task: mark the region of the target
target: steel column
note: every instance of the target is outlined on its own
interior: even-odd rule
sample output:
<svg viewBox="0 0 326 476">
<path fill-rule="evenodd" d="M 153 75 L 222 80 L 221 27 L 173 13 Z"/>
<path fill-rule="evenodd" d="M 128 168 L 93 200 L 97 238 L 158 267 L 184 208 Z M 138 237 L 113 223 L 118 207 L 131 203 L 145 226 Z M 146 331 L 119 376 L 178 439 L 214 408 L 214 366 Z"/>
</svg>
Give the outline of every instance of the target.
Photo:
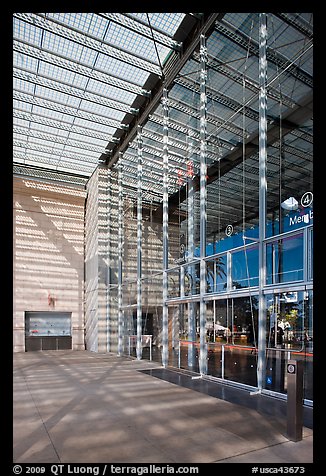
<svg viewBox="0 0 326 476">
<path fill-rule="evenodd" d="M 107 258 L 106 281 L 107 290 L 106 297 L 106 328 L 107 348 L 107 352 L 110 352 L 110 295 L 111 273 L 111 169 L 107 168 Z"/>
<path fill-rule="evenodd" d="M 137 150 L 138 154 L 137 177 L 137 335 L 136 354 L 139 361 L 142 357 L 142 279 L 141 281 L 142 275 L 142 159 L 142 127 L 138 124 L 137 133 Z"/>
<path fill-rule="evenodd" d="M 266 372 L 266 299 L 263 293 L 266 277 L 265 251 L 266 219 L 266 206 L 267 184 L 266 171 L 267 149 L 267 93 L 266 89 L 267 77 L 267 59 L 266 54 L 267 32 L 267 27 L 266 14 L 262 12 L 259 16 L 259 81 L 260 85 L 259 96 L 259 308 L 258 331 L 258 351 L 257 374 L 257 383 L 258 391 L 263 390 Z"/>
<path fill-rule="evenodd" d="M 169 242 L 168 235 L 168 180 L 169 176 L 168 163 L 168 131 L 169 111 L 167 102 L 168 98 L 167 89 L 164 87 L 162 100 L 163 108 L 163 235 L 162 239 L 163 243 L 163 297 L 162 320 L 162 364 L 165 368 L 168 364 L 168 308 L 167 304 L 168 294 L 168 275 L 167 271 L 168 267 L 168 246 Z"/>
<path fill-rule="evenodd" d="M 194 187 L 193 176 L 188 175 L 188 258 L 191 262 L 194 257 L 194 252 L 195 248 L 194 241 L 194 209 L 195 205 L 194 194 Z M 195 348 L 194 343 L 196 339 L 195 312 L 195 304 L 190 302 L 188 305 L 188 339 L 189 342 L 188 347 L 188 365 L 191 369 L 195 363 Z M 188 272 L 190 277 L 189 282 L 189 292 L 192 296 L 195 280 L 195 270 L 193 264 L 188 267 Z M 188 146 L 188 160 L 191 162 L 194 148 L 194 144 L 192 136 L 192 130 L 189 129 Z"/>
<path fill-rule="evenodd" d="M 199 366 L 200 374 L 207 374 L 207 353 L 206 330 L 206 303 L 203 296 L 206 291 L 206 264 L 205 260 L 206 252 L 206 227 L 207 217 L 206 213 L 207 199 L 207 159 L 206 155 L 207 149 L 207 136 L 206 132 L 207 120 L 207 96 L 206 92 L 207 74 L 206 65 L 207 67 L 207 52 L 205 35 L 202 34 L 200 38 L 200 347 Z"/>
<path fill-rule="evenodd" d="M 123 349 L 123 320 L 122 297 L 122 290 L 123 268 L 123 254 L 124 240 L 123 217 L 123 176 L 122 153 L 119 153 L 118 176 L 118 356 L 122 355 Z"/>
</svg>

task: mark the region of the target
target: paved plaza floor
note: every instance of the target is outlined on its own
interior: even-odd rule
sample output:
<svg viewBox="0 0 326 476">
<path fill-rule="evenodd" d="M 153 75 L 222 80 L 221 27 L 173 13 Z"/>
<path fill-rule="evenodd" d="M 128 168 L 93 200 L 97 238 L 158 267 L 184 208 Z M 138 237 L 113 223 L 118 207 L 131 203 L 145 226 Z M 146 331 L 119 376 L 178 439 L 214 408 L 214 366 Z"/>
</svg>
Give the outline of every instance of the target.
<svg viewBox="0 0 326 476">
<path fill-rule="evenodd" d="M 85 351 L 69 351 L 17 352 L 13 358 L 14 382 L 13 393 L 14 412 L 13 431 L 13 463 L 226 463 L 313 463 L 313 428 L 303 427 L 303 439 L 298 442 L 289 441 L 286 434 L 286 419 L 279 415 L 265 414 L 253 408 L 217 397 L 223 385 L 216 383 L 216 396 L 198 391 L 152 375 L 150 371 L 162 369 L 159 363 L 109 354 L 98 354 Z"/>
</svg>

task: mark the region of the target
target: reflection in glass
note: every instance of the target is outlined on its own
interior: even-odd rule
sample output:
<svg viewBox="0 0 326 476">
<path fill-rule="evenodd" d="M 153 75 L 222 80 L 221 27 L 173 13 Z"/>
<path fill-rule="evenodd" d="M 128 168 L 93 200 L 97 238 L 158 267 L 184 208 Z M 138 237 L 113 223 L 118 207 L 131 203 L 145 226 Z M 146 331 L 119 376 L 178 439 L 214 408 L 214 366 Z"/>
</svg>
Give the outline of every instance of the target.
<svg viewBox="0 0 326 476">
<path fill-rule="evenodd" d="M 304 359 L 304 367 L 305 393 L 304 398 L 312 399 L 312 381 L 311 377 L 312 371 L 312 305 L 310 292 L 305 291 L 292 291 L 267 295 L 267 309 L 266 332 L 267 343 L 266 366 L 266 388 L 275 391 L 286 393 L 286 374 L 285 370 L 287 360 L 291 358 L 300 359 Z"/>
<path fill-rule="evenodd" d="M 180 272 L 179 270 L 175 270 L 173 271 L 169 271 L 168 274 L 168 298 L 172 298 L 179 297 L 180 295 Z"/>
<path fill-rule="evenodd" d="M 313 279 L 313 229 L 311 229 L 309 235 L 309 239 L 308 258 L 308 279 L 311 280 Z"/>
<path fill-rule="evenodd" d="M 207 261 L 207 293 L 214 292 L 225 291 L 227 286 L 227 255 L 222 255 L 224 256 L 219 256 Z"/>
<path fill-rule="evenodd" d="M 232 285 L 233 289 L 246 288 L 244 287 L 257 286 L 258 284 L 258 277 L 259 273 L 258 262 L 259 264 L 258 255 L 258 246 L 254 246 L 237 252 L 232 253 Z"/>
<path fill-rule="evenodd" d="M 302 280 L 303 278 L 303 234 L 301 234 L 288 237 L 267 244 L 266 250 L 267 264 L 266 284 L 272 284 L 279 283 Z"/>
<path fill-rule="evenodd" d="M 286 292 L 267 296 L 267 347 L 294 349 L 299 350 L 303 348 L 304 336 L 304 297 L 303 292 Z"/>
<path fill-rule="evenodd" d="M 208 374 L 213 376 L 248 384 L 253 386 L 257 386 L 257 355 L 255 349 L 258 337 L 258 301 L 257 296 L 239 298 L 216 300 L 212 301 L 207 304 L 207 330 L 208 352 Z"/>
<path fill-rule="evenodd" d="M 185 296 L 187 296 L 199 294 L 200 290 L 200 265 L 199 263 L 195 263 L 184 267 L 184 292 Z"/>
</svg>

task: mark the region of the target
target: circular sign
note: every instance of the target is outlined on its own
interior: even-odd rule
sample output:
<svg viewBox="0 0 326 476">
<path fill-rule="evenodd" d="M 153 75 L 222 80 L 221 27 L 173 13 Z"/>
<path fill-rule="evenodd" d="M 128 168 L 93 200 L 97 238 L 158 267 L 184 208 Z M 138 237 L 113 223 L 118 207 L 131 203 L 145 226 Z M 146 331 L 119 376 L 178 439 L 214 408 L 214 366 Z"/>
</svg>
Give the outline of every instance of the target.
<svg viewBox="0 0 326 476">
<path fill-rule="evenodd" d="M 225 232 L 225 233 L 228 237 L 232 235 L 233 231 L 233 226 L 231 225 L 227 225 Z"/>
<path fill-rule="evenodd" d="M 303 207 L 307 207 L 310 206 L 313 201 L 313 193 L 311 192 L 305 192 L 301 198 L 301 204 Z"/>
<path fill-rule="evenodd" d="M 291 374 L 294 374 L 295 372 L 295 366 L 292 364 L 288 364 L 287 368 L 287 372 Z"/>
</svg>

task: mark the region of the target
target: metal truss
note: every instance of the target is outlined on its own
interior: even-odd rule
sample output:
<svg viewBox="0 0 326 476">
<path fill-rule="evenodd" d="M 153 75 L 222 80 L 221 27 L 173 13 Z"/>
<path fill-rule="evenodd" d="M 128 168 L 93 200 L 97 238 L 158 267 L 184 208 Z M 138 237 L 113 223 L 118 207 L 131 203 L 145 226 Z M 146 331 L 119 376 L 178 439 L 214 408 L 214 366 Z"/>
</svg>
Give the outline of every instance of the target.
<svg viewBox="0 0 326 476">
<path fill-rule="evenodd" d="M 52 147 L 48 146 L 48 147 L 37 144 L 34 144 L 29 141 L 24 142 L 17 139 L 13 139 L 13 147 L 24 148 L 28 147 L 28 149 L 32 151 L 41 152 L 45 154 L 51 154 L 51 157 L 57 157 L 60 161 L 64 156 L 64 159 L 71 159 L 80 163 L 84 163 L 97 164 L 97 157 L 94 158 L 94 160 L 90 160 L 90 157 L 91 156 L 79 153 L 76 156 L 76 153 L 72 153 L 66 150 L 59 149 Z"/>
<path fill-rule="evenodd" d="M 49 166 L 48 167 L 50 171 L 57 170 L 57 168 L 60 164 L 60 170 L 66 169 L 73 173 L 77 172 L 76 171 L 76 162 L 68 162 L 63 159 L 59 160 L 55 159 L 47 159 L 42 155 L 35 155 L 23 153 L 18 152 L 14 151 L 13 156 L 14 162 L 21 163 L 28 165 L 34 165 L 37 163 L 41 163 L 43 167 Z M 94 167 L 86 167 L 81 162 L 78 166 L 78 173 L 79 171 L 81 176 L 83 171 L 85 176 L 90 176 L 94 170 Z"/>
<path fill-rule="evenodd" d="M 233 68 L 228 64 L 226 65 L 217 58 L 213 58 L 208 55 L 208 67 L 237 83 L 242 87 L 245 80 L 245 88 L 251 91 L 257 95 L 259 94 L 259 83 L 246 76 L 244 78 L 244 74 Z M 268 97 L 278 102 L 282 101 L 283 104 L 289 107 L 294 107 L 295 103 L 289 98 L 287 98 L 285 94 L 280 95 L 278 91 L 274 87 L 269 87 L 267 91 Z M 194 52 L 193 59 L 198 62 L 200 61 L 198 52 Z"/>
<path fill-rule="evenodd" d="M 51 181 L 55 183 L 60 182 L 71 185 L 85 187 L 88 178 L 68 173 L 56 172 L 51 170 L 32 167 L 21 164 L 13 164 L 13 175 L 24 176 L 36 179 L 43 181 Z"/>
<path fill-rule="evenodd" d="M 35 96 L 28 93 L 23 93 L 14 89 L 13 98 L 30 104 L 42 107 L 65 114 L 84 119 L 93 122 L 102 124 L 116 128 L 121 129 L 128 129 L 128 125 L 120 123 L 120 122 L 106 117 L 102 115 L 91 113 L 85 112 L 72 107 L 66 106 L 58 102 L 52 100 L 52 101 Z"/>
<path fill-rule="evenodd" d="M 186 135 L 190 132 L 188 131 L 191 130 L 193 134 L 193 140 L 198 141 L 200 140 L 200 136 L 195 127 L 191 127 L 180 122 L 175 120 L 170 120 L 169 125 L 170 128 Z M 233 150 L 235 146 L 224 140 L 210 136 L 209 141 L 210 143 L 216 145 L 217 147 L 224 148 L 228 150 Z M 159 115 L 155 113 L 148 118 L 155 123 L 163 125 L 163 119 Z M 213 157 L 216 159 L 216 156 Z"/>
<path fill-rule="evenodd" d="M 313 80 L 311 76 L 297 66 L 293 64 L 279 52 L 268 47 L 266 54 L 267 61 L 273 63 L 283 70 L 287 70 L 291 75 L 309 87 L 313 87 Z M 226 25 L 223 19 L 223 23 L 217 22 L 215 24 L 215 30 L 230 40 L 235 44 L 242 47 L 252 55 L 259 57 L 259 45 L 251 38 L 247 37 L 244 33 L 240 33 L 234 30 L 230 24 Z"/>
<path fill-rule="evenodd" d="M 88 137 L 99 139 L 105 141 L 110 140 L 114 141 L 114 138 L 108 134 L 99 132 L 95 130 L 89 128 L 72 125 L 68 122 L 61 120 L 56 120 L 44 117 L 34 112 L 33 113 L 29 113 L 25 111 L 17 109 L 13 109 L 13 118 L 24 120 L 29 122 L 54 128 L 54 129 L 61 130 L 82 135 Z"/>
<path fill-rule="evenodd" d="M 99 154 L 102 152 L 102 148 L 98 146 L 93 145 L 85 141 L 79 141 L 73 140 L 63 137 L 56 135 L 34 130 L 24 127 L 13 126 L 13 133 L 25 135 L 25 136 L 44 140 L 47 142 L 52 142 L 58 144 L 63 144 L 67 146 L 74 147 L 77 149 L 80 149 L 95 152 L 93 153 Z"/>
<path fill-rule="evenodd" d="M 81 63 L 70 58 L 69 59 L 58 54 L 53 53 L 37 47 L 26 44 L 23 40 L 13 40 L 13 51 L 17 52 L 59 67 L 76 73 L 123 90 L 146 97 L 150 96 L 150 91 L 144 89 L 138 85 L 120 78 L 114 76 L 98 69 Z"/>
<path fill-rule="evenodd" d="M 136 115 L 139 111 L 120 101 L 113 100 L 99 94 L 96 94 L 85 91 L 81 88 L 77 88 L 63 82 L 57 80 L 53 80 L 42 75 L 18 70 L 17 68 L 13 68 L 13 77 L 19 79 L 30 82 L 34 84 L 67 94 L 67 95 L 79 98 L 90 102 L 108 107 L 119 111 Z"/>
<path fill-rule="evenodd" d="M 214 114 L 207 112 L 207 123 L 211 124 L 219 128 L 223 128 L 229 132 L 233 132 L 236 135 L 242 136 L 243 132 L 242 129 L 231 123 L 225 122 L 225 120 L 218 116 Z M 198 111 L 195 107 L 185 103 L 179 100 L 175 100 L 169 97 L 168 102 L 169 107 L 185 113 L 199 120 L 200 119 L 200 115 Z"/>
<path fill-rule="evenodd" d="M 105 41 L 92 36 L 83 32 L 79 32 L 72 28 L 67 26 L 63 23 L 56 20 L 45 18 L 39 14 L 27 13 L 15 13 L 14 17 L 29 23 L 44 30 L 67 39 L 103 54 L 114 58 L 144 70 L 161 76 L 161 71 L 160 67 L 135 55 L 128 53 L 114 45 L 114 46 Z"/>
<path fill-rule="evenodd" d="M 231 98 L 230 98 L 223 94 L 219 93 L 212 88 L 207 85 L 207 97 L 212 100 L 227 107 L 232 110 L 236 112 L 242 113 L 243 105 Z M 199 94 L 199 85 L 188 77 L 179 77 L 181 78 L 176 78 L 175 82 L 186 88 L 198 94 Z M 258 112 L 251 108 L 247 107 L 245 109 L 245 116 L 257 122 L 258 122 Z"/>
</svg>

